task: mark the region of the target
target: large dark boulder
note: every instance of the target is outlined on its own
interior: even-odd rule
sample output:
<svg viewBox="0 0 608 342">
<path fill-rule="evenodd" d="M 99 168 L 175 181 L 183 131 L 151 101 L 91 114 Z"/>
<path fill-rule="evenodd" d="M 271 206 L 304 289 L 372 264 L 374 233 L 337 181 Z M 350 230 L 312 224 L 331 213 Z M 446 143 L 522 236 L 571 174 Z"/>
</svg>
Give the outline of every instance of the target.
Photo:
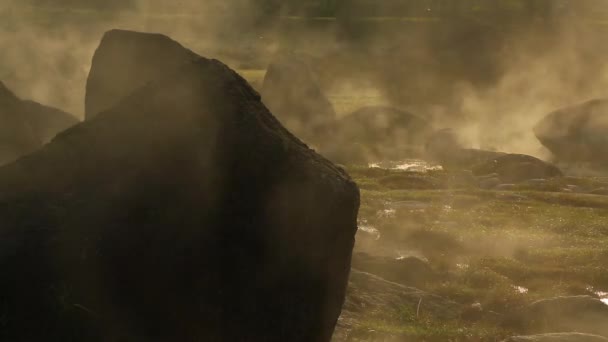
<svg viewBox="0 0 608 342">
<path fill-rule="evenodd" d="M 441 164 L 444 168 L 453 170 L 464 169 L 470 170 L 474 166 L 480 163 L 506 155 L 504 152 L 493 151 L 471 148 L 465 148 L 454 130 L 447 128 L 432 132 L 428 137 L 425 146 L 426 157 Z"/>
<path fill-rule="evenodd" d="M 264 103 L 288 129 L 307 142 L 318 146 L 322 144 L 334 130 L 336 115 L 332 105 L 320 88 L 313 72 L 307 62 L 307 58 L 294 53 L 286 53 L 281 55 L 270 64 L 267 70 L 261 92 Z"/>
<path fill-rule="evenodd" d="M 472 170 L 474 175 L 479 176 L 483 176 L 497 174 L 500 180 L 507 183 L 512 182 L 520 182 L 533 179 L 544 179 L 558 177 L 563 175 L 559 168 L 551 164 L 531 156 L 519 154 L 505 154 L 497 157 L 489 159 L 474 166 Z"/>
<path fill-rule="evenodd" d="M 558 110 L 549 114 L 534 127 L 534 132 L 542 144 L 550 150 L 557 159 L 570 162 L 583 161 L 598 163 L 604 163 L 608 162 L 606 151 L 608 147 L 608 99 L 598 99 L 574 106 Z"/>
<path fill-rule="evenodd" d="M 431 130 L 430 124 L 425 120 L 411 113 L 396 108 L 381 106 L 370 106 L 361 108 L 339 120 L 337 124 L 336 132 L 333 137 L 333 145 L 332 156 L 336 155 L 335 159 L 341 162 L 348 162 L 359 161 L 374 162 L 386 160 L 401 160 L 413 157 L 418 157 Z"/>
<path fill-rule="evenodd" d="M 87 80 L 85 100 L 85 119 L 90 119 L 99 113 L 112 107 L 124 97 L 149 82 L 161 79 L 171 74 L 180 66 L 189 63 L 197 59 L 197 55 L 166 36 L 159 34 L 147 34 L 143 36 L 136 32 L 121 30 L 111 30 L 104 35 L 93 57 L 91 69 Z"/>
<path fill-rule="evenodd" d="M 58 133 L 77 123 L 77 119 L 71 115 L 57 109 L 45 106 L 32 101 L 25 101 L 20 99 L 1 82 L 0 84 L 0 166 L 13 161 L 19 157 L 32 152 L 50 140 Z"/>
<path fill-rule="evenodd" d="M 343 304 L 349 272 L 359 201 L 358 189 L 345 172 L 311 150 L 281 126 L 261 102 L 258 94 L 237 74 L 218 61 L 198 57 L 155 82 L 148 83 L 105 112 L 60 134 L 41 150 L 0 169 L 0 318 L 0 341 L 329 341 Z M 138 33 L 124 33 L 143 40 L 169 38 Z"/>
</svg>

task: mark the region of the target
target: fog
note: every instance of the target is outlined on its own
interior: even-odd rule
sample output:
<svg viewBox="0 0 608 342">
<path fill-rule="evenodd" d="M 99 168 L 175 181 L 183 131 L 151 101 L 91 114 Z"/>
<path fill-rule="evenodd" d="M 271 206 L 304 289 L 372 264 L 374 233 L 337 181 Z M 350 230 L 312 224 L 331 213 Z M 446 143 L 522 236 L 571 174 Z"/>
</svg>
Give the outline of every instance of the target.
<svg viewBox="0 0 608 342">
<path fill-rule="evenodd" d="M 416 286 L 468 308 L 484 304 L 483 315 L 468 321 L 465 314 L 455 315 L 454 321 L 498 327 L 495 334 L 503 338 L 513 332 L 548 332 L 551 328 L 530 329 L 516 311 L 537 300 L 564 295 L 588 295 L 606 302 L 608 286 L 604 265 L 608 252 L 605 246 L 608 184 L 605 171 L 581 178 L 542 161 L 562 162 L 537 139 L 532 128 L 552 111 L 608 96 L 608 46 L 604 43 L 608 28 L 608 3 L 597 1 L 522 0 L 518 1 L 439 1 L 355 0 L 304 2 L 269 0 L 96 1 L 58 0 L 0 0 L 0 80 L 20 97 L 60 108 L 84 120 L 85 87 L 93 55 L 104 32 L 114 28 L 165 34 L 200 55 L 221 60 L 242 75 L 260 92 L 268 65 L 291 53 L 309 69 L 303 79 L 314 80 L 336 114 L 331 120 L 320 120 L 323 132 L 316 136 L 310 127 L 286 127 L 299 136 L 297 129 L 312 131 L 305 142 L 335 162 L 344 166 L 363 191 L 355 258 L 364 271 L 388 278 L 392 295 L 400 291 L 413 297 L 403 285 Z M 447 127 L 462 147 L 493 152 L 526 154 L 544 160 L 516 162 L 530 167 L 521 179 L 508 179 L 499 172 L 481 170 L 477 163 L 455 167 L 433 160 L 422 139 Z M 353 112 L 368 107 L 393 108 L 375 128 L 364 121 L 352 130 L 362 140 L 350 141 L 343 126 Z M 406 267 L 393 265 L 411 257 L 425 263 L 437 278 L 411 283 L 398 277 Z M 346 324 L 365 316 L 364 335 L 386 327 L 372 325 L 387 318 L 363 306 L 341 329 L 359 329 Z M 395 123 L 389 113 L 396 116 L 410 113 L 422 118 L 415 140 L 408 127 L 391 129 Z M 390 317 L 429 328 L 435 316 L 419 316 L 421 298 L 415 314 L 405 318 L 402 306 Z M 332 159 L 349 142 L 370 144 L 342 159 Z M 465 329 L 459 341 L 488 341 Z M 608 334 L 597 326 L 595 318 L 588 323 L 593 333 Z M 356 292 L 352 295 L 381 300 L 382 295 Z M 293 78 L 285 77 L 285 86 L 298 87 Z M 290 113 L 274 113 L 285 126 L 288 122 L 280 117 Z M 320 108 L 302 102 L 299 109 Z M 418 144 L 411 154 L 402 153 L 413 144 Z M 500 155 L 489 154 L 495 165 Z M 354 153 L 365 158 L 347 160 Z M 365 337 L 346 341 L 368 341 Z"/>
<path fill-rule="evenodd" d="M 490 12 L 483 23 L 473 23 L 460 17 L 444 19 L 446 10 L 438 6 L 427 6 L 425 14 L 442 21 L 423 23 L 405 23 L 389 19 L 379 22 L 360 20 L 369 14 L 370 5 L 350 6 L 346 3 L 339 7 L 337 21 L 309 21 L 284 19 L 302 12 L 302 7 L 252 0 L 231 1 L 193 1 L 167 2 L 147 0 L 103 3 L 70 1 L 6 1 L 2 8 L 0 78 L 18 94 L 65 110 L 82 118 L 83 112 L 83 91 L 92 55 L 102 33 L 112 27 L 167 34 L 202 55 L 219 58 L 236 68 L 256 69 L 265 68 L 278 50 L 293 50 L 317 57 L 321 85 L 330 93 L 357 92 L 371 96 L 371 102 L 390 104 L 431 120 L 437 128 L 449 127 L 456 128 L 463 141 L 471 147 L 526 153 L 543 157 L 548 156 L 531 132 L 531 127 L 549 111 L 604 95 L 606 83 L 605 48 L 602 42 L 603 25 L 594 25 L 589 15 L 582 17 L 584 2 L 572 4 L 565 10 L 560 2 L 555 2 L 555 18 L 537 17 L 522 18 L 508 9 L 498 13 Z M 388 16 L 394 3 L 388 0 L 384 9 L 380 3 L 371 7 L 378 16 Z M 277 20 L 275 15 L 283 15 L 283 20 Z"/>
</svg>

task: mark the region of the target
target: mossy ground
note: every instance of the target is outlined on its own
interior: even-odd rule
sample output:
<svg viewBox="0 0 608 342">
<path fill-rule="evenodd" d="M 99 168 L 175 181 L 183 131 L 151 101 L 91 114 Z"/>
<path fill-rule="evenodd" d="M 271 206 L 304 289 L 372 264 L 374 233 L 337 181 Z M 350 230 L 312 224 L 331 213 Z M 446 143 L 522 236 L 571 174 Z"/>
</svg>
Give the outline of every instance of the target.
<svg viewBox="0 0 608 342">
<path fill-rule="evenodd" d="M 535 185 L 519 185 L 512 191 L 481 190 L 456 174 L 445 171 L 433 171 L 420 173 L 352 166 L 346 168 L 361 188 L 362 199 L 359 221 L 369 231 L 359 230 L 355 252 L 397 257 L 411 255 L 425 259 L 440 276 L 418 287 L 422 290 L 458 302 L 464 308 L 460 320 L 449 322 L 430 311 L 421 316 L 407 306 L 401 315 L 374 315 L 363 318 L 358 326 L 360 340 L 376 340 L 365 336 L 370 333 L 423 341 L 496 341 L 507 335 L 527 333 L 511 321 L 523 307 L 536 300 L 563 295 L 597 295 L 608 290 L 608 196 L 558 191 L 570 185 L 588 188 L 602 186 L 602 180 L 595 178 L 559 178 L 540 188 Z"/>
</svg>

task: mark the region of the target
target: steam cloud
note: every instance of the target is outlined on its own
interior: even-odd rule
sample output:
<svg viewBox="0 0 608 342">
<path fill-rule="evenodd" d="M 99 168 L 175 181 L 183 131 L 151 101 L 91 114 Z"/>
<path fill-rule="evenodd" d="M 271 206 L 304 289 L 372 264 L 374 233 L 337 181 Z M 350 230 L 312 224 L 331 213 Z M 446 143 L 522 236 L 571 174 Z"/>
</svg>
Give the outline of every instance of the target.
<svg viewBox="0 0 608 342">
<path fill-rule="evenodd" d="M 236 68 L 265 68 L 277 50 L 297 50 L 312 56 L 322 85 L 331 95 L 347 89 L 351 97 L 369 99 L 368 103 L 337 105 L 338 115 L 345 115 L 363 105 L 383 103 L 413 112 L 432 121 L 437 128 L 454 127 L 469 146 L 532 154 L 543 157 L 545 153 L 530 129 L 545 114 L 557 108 L 605 95 L 608 81 L 602 33 L 589 17 L 581 18 L 585 6 L 584 2 L 572 2 L 565 10 L 563 2 L 553 2 L 555 7 L 544 12 L 557 14 L 561 19 L 553 20 L 528 9 L 530 17 L 522 19 L 506 9 L 498 15 L 489 13 L 484 23 L 474 23 L 465 16 L 444 14 L 440 7 L 409 8 L 414 14 L 425 10 L 429 22 L 413 23 L 396 20 L 374 21 L 358 20 L 371 12 L 367 7 L 347 2 L 338 7 L 338 19 L 307 24 L 292 20 L 276 20 L 277 15 L 303 14 L 304 6 L 280 6 L 280 2 L 251 0 L 219 1 L 186 1 L 172 2 L 148 0 L 119 1 L 24 1 L 4 0 L 0 10 L 0 78 L 20 96 L 58 107 L 82 118 L 83 111 L 84 86 L 95 46 L 104 31 L 115 28 L 164 33 L 171 36 L 204 55 L 219 58 Z M 393 0 L 382 3 L 374 2 L 374 14 L 385 15 L 395 11 Z"/>
</svg>

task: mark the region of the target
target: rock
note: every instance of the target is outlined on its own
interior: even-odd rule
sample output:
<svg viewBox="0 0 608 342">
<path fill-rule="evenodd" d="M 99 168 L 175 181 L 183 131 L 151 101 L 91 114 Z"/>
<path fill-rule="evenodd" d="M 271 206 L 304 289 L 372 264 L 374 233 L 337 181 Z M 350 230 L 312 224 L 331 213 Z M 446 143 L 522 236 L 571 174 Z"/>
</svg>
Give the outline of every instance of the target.
<svg viewBox="0 0 608 342">
<path fill-rule="evenodd" d="M 282 55 L 269 66 L 265 76 L 261 94 L 264 102 L 267 106 L 288 129 L 309 143 L 320 145 L 334 131 L 336 115 L 332 105 L 323 93 L 318 85 L 312 72 L 305 59 L 295 54 L 291 53 Z"/>
<path fill-rule="evenodd" d="M 31 152 L 41 146 L 41 142 L 37 137 L 33 129 L 28 122 L 24 114 L 25 110 L 20 99 L 11 92 L 4 84 L 0 82 L 0 117 L 2 130 L 0 132 L 0 164 L 5 164 L 18 158 L 23 155 Z"/>
<path fill-rule="evenodd" d="M 595 163 L 608 161 L 605 151 L 608 146 L 608 99 L 597 99 L 577 105 L 554 111 L 542 119 L 534 128 L 534 133 L 541 143 L 550 150 L 557 159 L 570 162 L 587 161 Z"/>
<path fill-rule="evenodd" d="M 366 162 L 392 160 L 403 160 L 404 158 L 417 156 L 423 148 L 426 138 L 431 132 L 430 124 L 425 120 L 413 114 L 395 108 L 379 106 L 371 106 L 362 108 L 342 118 L 337 124 L 338 140 L 334 146 L 341 148 L 334 154 L 339 154 L 338 160 L 351 161 L 359 159 L 357 146 L 364 146 L 366 150 L 362 158 Z"/>
<path fill-rule="evenodd" d="M 13 93 L 0 81 L 0 121 L 2 129 L 0 132 L 0 165 L 6 164 L 41 147 L 45 143 L 49 141 L 58 133 L 77 123 L 79 121 L 69 114 L 56 109 L 45 106 L 32 101 L 21 100 Z"/>
<path fill-rule="evenodd" d="M 581 333 L 548 333 L 550 334 L 545 334 L 526 336 L 519 336 L 511 337 L 503 342 L 608 342 L 608 338 L 596 335 L 585 334 Z"/>
<path fill-rule="evenodd" d="M 537 301 L 533 303 L 526 309 L 522 319 L 531 331 L 576 331 L 586 333 L 603 335 L 608 334 L 608 306 L 600 300 L 589 296 L 572 296 L 570 297 L 559 297 Z"/>
<path fill-rule="evenodd" d="M 13 164 L 0 168 L 0 271 L 0 311 L 2 318 L 1 341 L 329 341 L 345 298 L 359 202 L 358 189 L 345 172 L 311 150 L 281 126 L 261 102 L 258 94 L 239 76 L 220 62 L 199 57 L 161 80 L 150 83 L 133 92 L 114 107 L 61 134 L 45 147 Z M 169 38 L 139 33 L 126 33 L 137 48 L 137 42 Z"/>
<path fill-rule="evenodd" d="M 355 253 L 352 261 L 353 267 L 361 271 L 377 275 L 389 281 L 392 281 L 400 284 L 414 286 L 419 286 L 438 278 L 437 274 L 430 266 L 427 262 L 415 257 L 408 257 L 400 259 L 385 257 L 375 257 L 365 253 Z"/>
<path fill-rule="evenodd" d="M 147 34 L 143 36 L 137 32 L 118 30 L 112 30 L 105 33 L 93 57 L 91 67 L 86 86 L 85 105 L 85 120 L 91 119 L 99 113 L 112 107 L 132 92 L 150 82 L 159 80 L 172 74 L 176 69 L 197 59 L 197 55 L 164 35 L 158 34 Z"/>
<path fill-rule="evenodd" d="M 79 123 L 78 119 L 72 115 L 55 108 L 46 106 L 33 101 L 25 100 L 23 104 L 26 110 L 26 116 L 31 128 L 32 128 L 38 139 L 43 143 L 48 143 L 59 133 Z"/>
<path fill-rule="evenodd" d="M 445 168 L 454 170 L 465 169 L 469 169 L 478 164 L 488 160 L 504 156 L 507 153 L 469 148 L 464 148 L 454 131 L 450 129 L 442 129 L 432 134 L 428 139 L 426 145 L 426 152 L 429 158 L 438 162 Z"/>
<path fill-rule="evenodd" d="M 520 182 L 532 179 L 549 178 L 559 177 L 563 175 L 559 169 L 553 165 L 531 156 L 518 154 L 506 154 L 496 158 L 490 159 L 475 166 L 472 170 L 475 175 L 480 176 L 486 175 L 494 173 L 498 174 L 502 182 Z"/>
</svg>

